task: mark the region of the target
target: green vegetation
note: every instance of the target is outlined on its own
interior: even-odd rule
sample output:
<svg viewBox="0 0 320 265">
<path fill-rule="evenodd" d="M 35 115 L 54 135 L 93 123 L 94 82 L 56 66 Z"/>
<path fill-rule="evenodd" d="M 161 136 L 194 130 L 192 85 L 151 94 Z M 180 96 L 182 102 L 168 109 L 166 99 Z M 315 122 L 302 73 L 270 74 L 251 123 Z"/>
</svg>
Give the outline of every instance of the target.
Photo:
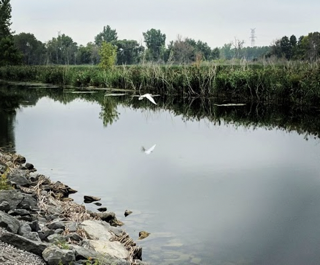
<svg viewBox="0 0 320 265">
<path fill-rule="evenodd" d="M 259 64 L 247 64 L 240 61 L 237 65 L 202 64 L 175 66 L 146 65 L 128 66 L 119 66 L 104 70 L 97 67 L 73 66 L 14 66 L 0 67 L 0 79 L 15 81 L 32 81 L 55 84 L 64 87 L 68 86 L 130 89 L 138 91 L 148 91 L 153 94 L 168 95 L 179 95 L 184 97 L 197 96 L 215 97 L 221 100 L 227 99 L 231 101 L 282 103 L 293 103 L 301 105 L 316 105 L 320 103 L 320 65 L 316 63 L 291 62 L 275 65 L 271 63 Z"/>
<path fill-rule="evenodd" d="M 104 41 L 101 46 L 100 53 L 99 53 L 101 58 L 99 66 L 105 70 L 109 70 L 115 64 L 116 56 L 116 48 L 110 43 Z"/>
<path fill-rule="evenodd" d="M 11 21 L 11 9 L 10 0 L 0 0 L 0 66 L 7 65 L 12 65 L 21 63 L 21 60 L 22 56 L 14 44 L 13 36 L 10 30 Z"/>
<path fill-rule="evenodd" d="M 0 190 L 7 190 L 12 189 L 12 186 L 8 183 L 7 176 L 8 172 L 9 174 L 9 169 L 8 166 L 4 173 L 3 172 L 0 176 Z"/>
<path fill-rule="evenodd" d="M 70 248 L 69 244 L 67 242 L 64 238 L 56 238 L 53 243 L 58 247 L 61 249 L 69 250 Z"/>
</svg>

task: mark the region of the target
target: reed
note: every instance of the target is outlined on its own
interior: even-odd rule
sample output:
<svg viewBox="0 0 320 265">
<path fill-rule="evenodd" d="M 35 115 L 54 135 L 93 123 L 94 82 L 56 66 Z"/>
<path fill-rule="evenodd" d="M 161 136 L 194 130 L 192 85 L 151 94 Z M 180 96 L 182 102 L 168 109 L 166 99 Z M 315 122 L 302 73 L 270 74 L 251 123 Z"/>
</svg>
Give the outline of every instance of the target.
<svg viewBox="0 0 320 265">
<path fill-rule="evenodd" d="M 53 84 L 63 87 L 69 86 L 80 87 L 118 88 L 135 90 L 139 92 L 147 91 L 151 93 L 163 95 L 178 95 L 184 97 L 215 97 L 226 100 L 237 101 L 275 102 L 280 103 L 292 102 L 300 104 L 320 104 L 320 70 L 319 63 L 294 62 L 276 63 L 267 61 L 259 64 L 250 64 L 244 61 L 239 61 L 230 64 L 202 63 L 191 65 L 163 65 L 151 64 L 127 66 L 115 66 L 108 70 L 93 66 L 8 66 L 0 68 L 0 79 L 15 81 L 34 81 Z"/>
</svg>

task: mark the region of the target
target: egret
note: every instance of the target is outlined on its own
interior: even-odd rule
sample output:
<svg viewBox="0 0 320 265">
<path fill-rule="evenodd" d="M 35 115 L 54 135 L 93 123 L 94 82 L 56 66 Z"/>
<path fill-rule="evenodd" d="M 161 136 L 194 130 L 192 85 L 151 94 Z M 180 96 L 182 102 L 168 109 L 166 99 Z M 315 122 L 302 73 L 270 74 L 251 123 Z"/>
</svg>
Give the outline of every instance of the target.
<svg viewBox="0 0 320 265">
<path fill-rule="evenodd" d="M 139 100 L 143 100 L 141 99 L 146 98 L 150 100 L 153 104 L 157 105 L 153 98 L 151 94 L 147 93 L 148 94 L 141 95 L 139 98 Z"/>
<path fill-rule="evenodd" d="M 148 154 L 152 153 L 156 146 L 156 144 L 153 145 L 153 146 L 148 149 L 146 149 L 143 147 L 142 146 L 142 150 L 145 154 L 150 155 Z"/>
</svg>

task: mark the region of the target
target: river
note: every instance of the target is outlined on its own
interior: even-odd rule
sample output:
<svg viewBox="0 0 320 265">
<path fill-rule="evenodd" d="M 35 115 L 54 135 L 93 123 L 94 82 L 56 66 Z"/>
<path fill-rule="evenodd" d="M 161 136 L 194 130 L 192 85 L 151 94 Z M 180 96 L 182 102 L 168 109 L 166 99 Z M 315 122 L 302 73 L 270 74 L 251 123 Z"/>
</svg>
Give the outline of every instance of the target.
<svg viewBox="0 0 320 265">
<path fill-rule="evenodd" d="M 71 196 L 82 205 L 84 194 L 101 197 L 101 204 L 117 215 L 118 219 L 125 223 L 123 227 L 138 244 L 143 247 L 143 260 L 151 264 L 316 264 L 320 264 L 320 148 L 318 137 L 306 129 L 298 126 L 279 126 L 287 116 L 275 117 L 273 123 L 253 121 L 248 113 L 233 115 L 225 108 L 232 108 L 232 113 L 242 113 L 243 106 L 215 107 L 212 116 L 219 114 L 219 118 L 206 115 L 190 114 L 190 106 L 171 107 L 155 97 L 159 105 L 154 105 L 146 99 L 140 102 L 136 96 L 105 97 L 102 93 L 75 94 L 71 91 L 58 94 L 45 93 L 33 88 L 25 88 L 15 112 L 1 112 L 1 131 L 2 143 L 11 144 L 16 152 L 25 156 L 28 162 L 33 163 L 39 172 L 54 181 L 60 180 L 79 192 Z M 146 239 L 138 240 L 139 230 L 151 233 Z M 96 211 L 97 206 L 93 204 L 85 204 L 88 209 Z M 132 210 L 132 214 L 125 217 L 124 210 Z M 153 151 L 148 154 L 143 149 L 147 150 L 153 146 Z M 242 122 L 235 120 L 240 115 Z M 21 94 L 20 88 L 14 94 Z"/>
</svg>

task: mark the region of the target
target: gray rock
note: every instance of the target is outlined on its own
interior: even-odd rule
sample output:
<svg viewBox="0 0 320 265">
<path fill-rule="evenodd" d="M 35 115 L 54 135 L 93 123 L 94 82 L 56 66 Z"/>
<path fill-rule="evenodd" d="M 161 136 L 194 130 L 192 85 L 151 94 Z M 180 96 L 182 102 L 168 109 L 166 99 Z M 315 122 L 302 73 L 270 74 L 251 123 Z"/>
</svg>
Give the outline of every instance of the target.
<svg viewBox="0 0 320 265">
<path fill-rule="evenodd" d="M 54 222 L 52 223 L 47 225 L 48 228 L 51 229 L 55 230 L 58 229 L 63 229 L 64 231 L 65 227 L 65 224 L 63 222 L 57 221 L 58 222 Z"/>
<path fill-rule="evenodd" d="M 111 212 L 104 212 L 102 213 L 96 213 L 90 214 L 94 217 L 99 217 L 101 220 L 106 222 L 113 226 L 122 226 L 123 224 L 124 223 L 120 221 L 116 218 L 115 213 Z"/>
<path fill-rule="evenodd" d="M 0 237 L 0 241 L 1 241 L 14 246 L 19 249 L 33 253 L 37 255 L 41 256 L 43 251 L 47 246 L 46 244 L 39 241 L 35 241 L 31 240 L 19 235 L 7 232 L 3 233 Z"/>
<path fill-rule="evenodd" d="M 78 227 L 78 226 L 76 222 L 70 222 L 66 223 L 66 229 L 70 232 L 76 232 Z"/>
<path fill-rule="evenodd" d="M 34 221 L 29 224 L 32 230 L 32 231 L 37 232 L 40 230 L 39 222 L 36 220 Z"/>
<path fill-rule="evenodd" d="M 20 164 L 22 164 L 26 162 L 26 158 L 24 156 L 17 154 L 15 154 L 14 157 L 14 162 Z"/>
<path fill-rule="evenodd" d="M 85 232 L 88 239 L 86 242 L 88 247 L 104 255 L 110 256 L 116 258 L 122 259 L 126 259 L 129 257 L 129 253 L 125 246 L 118 241 L 109 241 L 114 235 L 109 231 L 110 225 L 107 223 L 100 221 L 89 220 L 85 220 L 79 225 L 83 230 Z"/>
<path fill-rule="evenodd" d="M 9 203 L 11 211 L 12 210 L 19 209 L 26 209 L 28 210 L 37 208 L 37 202 L 36 200 L 32 195 L 28 194 L 24 194 L 16 190 L 1 190 L 0 193 L 0 203 L 4 202 L 2 201 L 6 201 Z"/>
<path fill-rule="evenodd" d="M 48 236 L 52 235 L 53 233 L 54 235 L 54 231 L 50 229 L 42 231 L 38 231 L 38 234 L 41 240 L 44 241 L 49 241 L 48 238 Z"/>
<path fill-rule="evenodd" d="M 66 234 L 66 239 L 70 239 L 74 241 L 78 242 L 82 241 L 82 238 L 76 233 L 72 233 L 67 235 Z"/>
<path fill-rule="evenodd" d="M 106 212 L 107 210 L 107 208 L 105 207 L 101 207 L 96 209 L 101 212 Z"/>
<path fill-rule="evenodd" d="M 25 166 L 26 169 L 30 170 L 34 169 L 34 165 L 30 163 L 26 163 Z"/>
<path fill-rule="evenodd" d="M 124 216 L 126 217 L 132 213 L 133 212 L 129 210 L 125 210 Z"/>
<path fill-rule="evenodd" d="M 4 201 L 0 203 L 0 211 L 7 212 L 10 210 L 10 204 L 6 201 Z"/>
<path fill-rule="evenodd" d="M 37 232 L 32 232 L 32 230 L 29 224 L 28 223 L 24 223 L 20 226 L 18 234 L 20 235 L 34 241 L 41 241 L 39 236 Z"/>
<path fill-rule="evenodd" d="M 90 203 L 96 201 L 100 201 L 101 199 L 101 198 L 93 196 L 85 195 L 84 198 L 84 202 L 86 203 Z"/>
<path fill-rule="evenodd" d="M 102 220 L 109 223 L 112 220 L 116 218 L 115 213 L 113 212 L 105 212 L 103 213 L 97 213 L 97 217 L 98 215 L 101 219 Z"/>
<path fill-rule="evenodd" d="M 12 182 L 16 183 L 18 186 L 22 186 L 26 187 L 30 186 L 31 182 L 26 176 L 26 172 L 24 170 L 18 169 L 14 169 L 7 175 L 7 179 Z"/>
<path fill-rule="evenodd" d="M 42 252 L 42 256 L 45 261 L 50 265 L 67 264 L 73 263 L 75 260 L 75 252 L 76 251 L 72 250 L 61 249 L 53 245 L 48 247 Z"/>
<path fill-rule="evenodd" d="M 39 180 L 39 178 L 41 175 L 37 173 L 30 173 L 29 176 L 29 180 L 32 182 L 36 182 L 36 184 Z"/>
<path fill-rule="evenodd" d="M 20 265 L 24 264 L 33 265 L 46 265 L 45 261 L 39 256 L 32 253 L 28 253 L 13 246 L 0 241 L 0 264 L 7 264 L 16 265 L 20 264 Z"/>
<path fill-rule="evenodd" d="M 11 210 L 7 213 L 10 214 L 12 216 L 21 216 L 30 215 L 30 212 L 28 210 L 24 209 L 13 209 L 15 210 Z"/>
<path fill-rule="evenodd" d="M 88 260 L 90 257 L 94 259 L 97 257 L 98 253 L 93 250 L 76 245 L 71 246 L 73 247 L 71 248 L 75 250 L 75 252 L 76 260 L 85 259 L 83 260 Z"/>
<path fill-rule="evenodd" d="M 4 212 L 0 211 L 0 226 L 8 231 L 13 233 L 17 233 L 19 229 L 20 225 L 19 221 L 13 217 L 8 214 Z"/>
<path fill-rule="evenodd" d="M 53 243 L 64 242 L 66 241 L 64 237 L 65 236 L 60 235 L 62 234 L 58 234 L 54 233 L 56 234 L 49 235 L 47 238 L 49 242 Z"/>
<path fill-rule="evenodd" d="M 65 230 L 60 228 L 55 230 L 55 234 L 62 234 L 64 231 Z"/>
<path fill-rule="evenodd" d="M 7 165 L 1 162 L 0 163 L 0 174 L 3 174 L 7 169 Z"/>
</svg>

